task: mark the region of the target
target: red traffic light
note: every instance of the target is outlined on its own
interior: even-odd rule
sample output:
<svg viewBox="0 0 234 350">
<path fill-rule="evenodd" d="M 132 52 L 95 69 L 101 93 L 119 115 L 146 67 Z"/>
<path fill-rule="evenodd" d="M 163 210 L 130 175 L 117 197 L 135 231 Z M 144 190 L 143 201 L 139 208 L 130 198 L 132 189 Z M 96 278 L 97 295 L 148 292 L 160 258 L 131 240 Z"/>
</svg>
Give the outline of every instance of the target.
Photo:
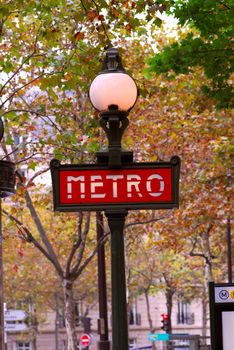
<svg viewBox="0 0 234 350">
<path fill-rule="evenodd" d="M 166 332 L 168 332 L 169 322 L 169 315 L 164 313 L 162 314 L 161 315 L 162 319 L 161 320 L 162 325 L 161 329 L 162 329 Z"/>
<path fill-rule="evenodd" d="M 161 315 L 162 319 L 163 317 L 163 321 L 168 321 L 169 317 L 169 315 L 164 313 L 162 314 Z"/>
</svg>

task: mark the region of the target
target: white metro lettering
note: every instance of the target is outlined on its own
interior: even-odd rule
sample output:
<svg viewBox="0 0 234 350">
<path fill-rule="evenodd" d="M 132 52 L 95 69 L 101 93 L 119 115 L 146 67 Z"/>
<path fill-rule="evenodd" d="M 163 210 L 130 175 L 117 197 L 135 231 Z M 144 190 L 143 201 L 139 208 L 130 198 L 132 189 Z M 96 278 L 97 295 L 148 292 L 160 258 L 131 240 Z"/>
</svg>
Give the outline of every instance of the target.
<svg viewBox="0 0 234 350">
<path fill-rule="evenodd" d="M 138 175 L 133 174 L 131 175 L 127 175 L 127 190 L 128 194 L 127 195 L 128 197 L 132 197 L 133 193 L 132 189 L 135 188 L 135 190 L 140 198 L 141 196 L 142 198 L 142 194 L 140 192 L 139 185 L 141 181 L 141 177 Z M 137 180 L 138 181 L 133 181 L 133 180 Z"/>
<path fill-rule="evenodd" d="M 157 174 L 152 174 L 154 175 L 150 175 L 147 180 L 146 185 L 147 190 L 149 194 L 150 195 L 154 197 L 156 197 L 161 196 L 165 186 L 164 181 L 162 177 L 163 176 L 161 176 Z M 160 187 L 159 191 L 161 192 L 152 192 L 151 186 L 153 178 L 154 179 L 156 179 L 160 181 Z"/>
<path fill-rule="evenodd" d="M 113 186 L 112 184 L 113 188 L 112 186 L 113 190 L 113 198 L 117 198 L 118 196 L 118 191 L 117 180 L 125 178 L 124 177 L 124 175 L 107 175 L 106 178 L 108 179 L 112 179 L 113 181 Z"/>
<path fill-rule="evenodd" d="M 100 173 L 96 175 L 86 174 L 79 176 L 66 176 L 67 184 L 66 182 L 67 190 L 67 199 L 72 199 L 76 196 L 86 199 L 100 199 L 105 198 L 105 200 L 113 198 L 118 198 L 122 197 L 139 199 L 146 196 L 157 197 L 161 196 L 165 190 L 165 182 L 162 176 L 158 174 L 152 173 L 148 176 L 143 173 L 139 174 L 102 174 Z"/>
<path fill-rule="evenodd" d="M 82 176 L 77 177 L 69 176 L 67 178 L 67 198 L 71 199 L 72 197 L 72 186 L 71 182 L 73 181 L 77 182 L 80 181 L 80 191 L 81 195 L 80 196 L 81 198 L 85 198 L 85 185 L 84 180 L 85 182 L 85 178 L 86 177 Z"/>
<path fill-rule="evenodd" d="M 91 176 L 91 198 L 103 198 L 107 195 L 105 193 L 97 194 L 95 194 L 97 186 L 98 187 L 103 187 L 103 185 L 102 176 L 98 175 L 94 176 Z M 96 180 L 101 180 L 99 181 Z"/>
</svg>

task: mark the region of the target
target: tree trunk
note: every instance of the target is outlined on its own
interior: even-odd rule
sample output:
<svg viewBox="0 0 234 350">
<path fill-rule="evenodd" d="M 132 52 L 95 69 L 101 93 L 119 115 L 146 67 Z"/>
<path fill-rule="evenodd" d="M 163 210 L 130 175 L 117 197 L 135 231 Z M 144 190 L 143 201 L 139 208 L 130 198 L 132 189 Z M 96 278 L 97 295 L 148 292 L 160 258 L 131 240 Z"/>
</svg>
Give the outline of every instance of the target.
<svg viewBox="0 0 234 350">
<path fill-rule="evenodd" d="M 213 277 L 212 268 L 210 261 L 206 260 L 205 266 L 204 269 L 204 288 L 203 286 L 204 291 L 202 303 L 202 309 L 203 313 L 202 318 L 202 336 L 205 337 L 207 336 L 207 329 L 208 311 L 208 295 L 209 291 L 208 290 L 208 286 L 210 281 L 213 281 Z"/>
<path fill-rule="evenodd" d="M 33 350 L 37 350 L 37 340 L 35 337 L 33 340 Z"/>
<path fill-rule="evenodd" d="M 63 288 L 65 311 L 64 309 L 65 319 L 65 324 L 67 336 L 68 344 L 67 350 L 77 350 L 77 338 L 76 333 L 75 312 L 75 304 L 73 296 L 73 282 L 71 281 L 63 280 Z"/>
<path fill-rule="evenodd" d="M 202 336 L 206 337 L 207 333 L 207 329 L 208 309 L 208 304 L 209 286 L 209 282 L 214 280 L 213 279 L 212 262 L 212 257 L 210 249 L 209 233 L 210 233 L 212 226 L 210 225 L 206 231 L 203 236 L 203 244 L 205 256 L 204 277 L 204 287 L 203 308 L 203 315 Z"/>
<path fill-rule="evenodd" d="M 59 313 L 58 309 L 57 300 L 56 301 L 56 310 L 55 325 L 55 350 L 59 350 Z"/>
<path fill-rule="evenodd" d="M 155 332 L 155 328 L 153 326 L 153 322 L 151 316 L 150 307 L 148 291 L 147 289 L 144 289 L 144 293 L 146 302 L 147 310 L 147 316 L 149 324 L 150 332 L 153 333 Z M 152 350 L 156 350 L 155 342 L 152 342 Z"/>
<path fill-rule="evenodd" d="M 204 294 L 202 302 L 202 337 L 206 337 L 207 331 L 207 306 L 206 293 L 204 290 Z M 202 343 L 204 344 L 204 340 Z"/>
<path fill-rule="evenodd" d="M 170 288 L 166 289 L 166 294 L 165 292 L 166 300 L 167 309 L 168 319 L 168 333 L 171 333 L 172 331 L 171 315 L 172 313 L 173 297 L 174 292 L 170 289 L 168 289 Z"/>
<path fill-rule="evenodd" d="M 196 256 L 200 257 L 204 259 L 204 277 L 202 301 L 202 309 L 203 313 L 202 318 L 202 336 L 206 338 L 207 332 L 208 309 L 209 282 L 213 281 L 212 260 L 213 256 L 212 258 L 210 243 L 210 233 L 214 225 L 210 223 L 207 228 L 200 237 L 201 239 L 201 251 L 199 252 L 195 252 L 198 242 L 198 237 L 195 238 L 192 249 L 190 255 L 192 256 Z"/>
</svg>

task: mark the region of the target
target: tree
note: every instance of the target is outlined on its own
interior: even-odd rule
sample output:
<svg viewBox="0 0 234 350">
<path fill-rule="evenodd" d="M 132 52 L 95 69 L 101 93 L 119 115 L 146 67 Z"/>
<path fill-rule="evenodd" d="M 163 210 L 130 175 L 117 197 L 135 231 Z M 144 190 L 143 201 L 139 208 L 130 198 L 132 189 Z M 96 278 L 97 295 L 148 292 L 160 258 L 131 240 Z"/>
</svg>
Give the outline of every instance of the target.
<svg viewBox="0 0 234 350">
<path fill-rule="evenodd" d="M 186 34 L 182 33 L 176 41 L 170 45 L 163 48 L 162 52 L 157 53 L 149 61 L 149 72 L 166 73 L 169 77 L 173 76 L 172 70 L 176 74 L 187 74 L 193 71 L 193 67 L 198 66 L 203 67 L 205 73 L 209 81 L 203 86 L 203 90 L 216 100 L 218 108 L 234 107 L 232 83 L 233 85 L 233 71 L 234 67 L 233 52 L 233 28 L 232 24 L 233 12 L 233 0 L 218 1 L 186 0 L 173 1 L 163 1 L 167 7 L 166 13 L 173 14 L 178 21 L 179 25 L 186 29 Z"/>
<path fill-rule="evenodd" d="M 94 255 L 97 247 L 89 242 L 92 248 L 89 257 L 84 254 L 90 226 L 90 216 L 82 214 L 78 215 L 78 223 L 72 225 L 75 216 L 64 215 L 62 230 L 68 230 L 74 244 L 62 257 L 58 254 L 59 244 L 64 244 L 55 225 L 48 227 L 45 214 L 40 208 L 41 203 L 50 210 L 49 200 L 42 193 L 47 190 L 42 187 L 35 191 L 37 177 L 47 170 L 49 161 L 54 157 L 64 161 L 81 162 L 93 160 L 93 154 L 98 148 L 97 136 L 102 141 L 102 137 L 97 130 L 97 116 L 90 113 L 87 94 L 88 86 L 98 70 L 103 49 L 107 44 L 120 42 L 119 34 L 130 37 L 131 33 L 138 32 L 140 36 L 146 37 L 147 33 L 144 27 L 146 20 L 137 18 L 138 13 L 144 12 L 145 7 L 133 1 L 126 1 L 122 4 L 115 1 L 103 1 L 99 3 L 92 0 L 73 3 L 69 0 L 52 0 L 39 2 L 34 0 L 29 3 L 21 1 L 13 2 L 3 1 L 0 6 L 0 37 L 1 59 L 0 112 L 5 124 L 5 139 L 2 145 L 4 159 L 13 160 L 17 164 L 18 181 L 19 211 L 16 207 L 7 208 L 5 214 L 16 224 L 23 239 L 32 244 L 44 255 L 54 268 L 63 284 L 69 345 L 69 349 L 74 349 L 76 345 L 74 325 L 74 312 L 72 290 L 75 282 Z M 25 211 L 26 218 L 21 216 L 23 207 Z M 22 172 L 30 174 L 22 176 Z"/>
<path fill-rule="evenodd" d="M 32 244 L 42 253 L 49 263 L 53 265 L 62 288 L 65 312 L 65 321 L 68 339 L 68 343 L 69 349 L 76 349 L 77 340 L 75 330 L 76 326 L 75 317 L 74 292 L 73 288 L 76 280 L 81 274 L 95 255 L 100 244 L 104 243 L 106 236 L 100 241 L 96 243 L 90 230 L 90 214 L 79 213 L 78 215 L 70 214 L 72 215 L 59 215 L 49 217 L 43 208 L 48 200 L 44 194 L 45 199 L 43 202 L 43 197 L 40 192 L 40 198 L 35 195 L 33 202 L 27 188 L 22 186 L 19 191 L 24 192 L 25 200 L 24 204 L 20 198 L 21 206 L 7 209 L 3 212 L 14 222 L 17 228 L 17 234 L 20 235 L 21 240 Z M 42 207 L 40 209 L 37 199 L 39 199 Z M 15 269 L 19 269 L 19 265 L 14 265 Z M 50 284 L 53 281 L 47 276 Z M 68 241 L 70 244 L 64 243 Z"/>
<path fill-rule="evenodd" d="M 8 309 L 24 309 L 27 315 L 26 322 L 29 327 L 27 333 L 36 344 L 36 339 L 38 332 L 38 324 L 42 324 L 44 321 L 44 312 L 51 304 L 55 291 L 61 289 L 58 278 L 51 269 L 48 268 L 48 264 L 42 256 L 34 250 L 30 244 L 20 238 L 21 236 L 20 232 L 4 220 L 4 239 L 3 250 L 4 272 L 4 300 L 6 303 Z"/>
<path fill-rule="evenodd" d="M 162 219 L 156 225 L 152 224 L 150 228 L 148 226 L 148 235 L 144 234 L 139 243 L 136 242 L 129 258 L 130 262 L 131 274 L 130 286 L 132 293 L 139 294 L 143 294 L 145 298 L 147 314 L 150 332 L 155 333 L 156 327 L 152 320 L 149 296 L 161 292 L 166 296 L 165 308 L 166 312 L 169 316 L 168 321 L 168 332 L 171 333 L 173 328 L 171 321 L 172 308 L 173 304 L 173 299 L 177 296 L 183 295 L 184 299 L 190 300 L 195 296 L 197 292 L 198 270 L 193 270 L 191 264 L 192 260 L 186 252 L 185 241 L 182 247 L 174 247 L 171 241 L 164 239 L 169 236 L 164 232 L 164 234 L 160 234 L 156 227 L 162 226 Z M 163 232 L 167 229 L 164 227 Z"/>
<path fill-rule="evenodd" d="M 61 160 L 81 162 L 93 160 L 93 154 L 98 148 L 97 137 L 97 118 L 91 114 L 87 95 L 88 85 L 98 70 L 100 53 L 106 45 L 110 43 L 110 39 L 118 41 L 118 34 L 120 26 L 123 34 L 128 34 L 141 23 L 133 17 L 139 8 L 129 13 L 132 4 L 127 2 L 123 7 L 113 3 L 110 7 L 108 1 L 102 1 L 100 6 L 94 1 L 78 2 L 74 4 L 67 0 L 50 0 L 46 2 L 32 1 L 28 3 L 3 1 L 0 6 L 0 35 L 1 61 L 0 112 L 5 124 L 5 139 L 2 145 L 4 159 L 13 160 L 17 164 L 18 182 L 17 196 L 20 196 L 20 210 L 13 206 L 4 212 L 16 225 L 21 234 L 21 238 L 35 246 L 47 259 L 54 268 L 63 286 L 66 324 L 69 350 L 76 348 L 73 288 L 75 281 L 81 274 L 94 256 L 100 243 L 96 244 L 90 240 L 90 215 L 80 213 L 76 223 L 76 217 L 65 214 L 61 216 L 63 224 L 61 230 L 66 232 L 71 240 L 70 250 L 66 250 L 63 256 L 58 255 L 60 243 L 66 244 L 61 238 L 55 224 L 48 227 L 47 221 L 48 215 L 41 211 L 40 206 L 41 202 L 51 210 L 48 200 L 41 192 L 42 187 L 35 191 L 35 183 L 37 176 L 47 170 L 49 161 L 54 157 Z M 89 254 L 85 255 L 86 242 L 89 241 Z M 22 208 L 27 210 L 26 218 L 22 216 Z M 22 176 L 29 171 L 29 176 Z M 36 173 L 30 174 L 30 169 Z M 124 23 L 127 15 L 128 21 Z M 90 143 L 85 142 L 90 138 Z M 87 149 L 92 155 L 87 154 Z"/>
<path fill-rule="evenodd" d="M 224 199 L 227 192 L 225 181 L 230 160 L 230 115 L 227 111 L 220 114 L 215 113 L 212 101 L 206 99 L 202 93 L 197 91 L 200 86 L 200 80 L 205 78 L 203 73 L 198 69 L 187 77 L 180 76 L 172 83 L 160 77 L 150 82 L 142 77 L 145 59 L 145 52 L 151 53 L 152 49 L 145 44 L 148 33 L 143 25 L 150 19 L 157 20 L 152 1 L 127 1 L 123 3 L 115 1 L 102 1 L 98 4 L 94 1 L 78 2 L 74 4 L 67 0 L 50 0 L 45 3 L 36 1 L 24 2 L 2 2 L 0 6 L 1 18 L 1 46 L 2 52 L 1 69 L 5 76 L 1 88 L 1 113 L 4 118 L 6 133 L 5 141 L 2 145 L 5 152 L 4 156 L 15 160 L 18 170 L 33 169 L 37 173 L 25 178 L 19 174 L 19 184 L 18 193 L 21 197 L 22 207 L 28 210 L 27 219 L 21 220 L 21 210 L 15 212 L 15 208 L 8 209 L 7 214 L 19 227 L 23 237 L 35 245 L 47 258 L 54 267 L 63 283 L 67 305 L 67 317 L 72 325 L 73 306 L 68 304 L 72 299 L 73 277 L 80 277 L 79 272 L 83 272 L 89 257 L 85 255 L 84 246 L 89 239 L 88 230 L 91 221 L 88 215 L 80 214 L 77 221 L 72 214 L 57 216 L 53 219 L 62 218 L 58 230 L 55 224 L 48 228 L 46 220 L 49 214 L 39 210 L 41 202 L 51 212 L 51 198 L 44 196 L 38 185 L 34 186 L 36 176 L 47 167 L 50 159 L 56 157 L 64 161 L 79 162 L 92 161 L 94 153 L 98 147 L 98 138 L 103 143 L 104 136 L 97 131 L 98 117 L 91 112 L 87 94 L 88 85 L 98 70 L 99 63 L 97 58 L 101 57 L 103 48 L 110 40 L 115 44 L 119 43 L 130 52 L 125 61 L 131 61 L 143 99 L 139 97 L 138 106 L 131 114 L 132 122 L 125 142 L 128 147 L 134 146 L 138 160 L 158 160 L 168 158 L 174 153 L 178 153 L 184 161 L 182 171 L 183 178 L 181 196 L 186 219 L 182 213 L 184 230 L 182 233 L 179 213 L 176 228 L 179 239 L 185 232 L 188 237 L 191 233 L 187 226 L 197 220 L 204 220 L 202 203 L 208 203 L 210 211 L 215 209 L 211 219 L 216 219 L 218 210 L 224 212 L 219 218 L 227 214 L 228 206 Z M 63 237 L 59 234 L 65 230 L 74 245 L 58 257 L 58 252 L 62 245 L 67 244 L 67 234 Z M 220 196 L 215 196 L 216 208 L 207 199 L 208 195 L 217 185 L 220 191 Z M 74 328 L 68 326 L 69 347 L 74 348 L 75 344 Z M 118 34 L 129 35 L 128 40 L 119 39 Z M 172 228 L 164 239 L 173 238 Z M 140 35 L 133 41 L 130 35 L 136 32 Z M 90 245 L 94 254 L 96 248 L 91 239 Z M 13 144 L 16 138 L 23 139 L 18 145 Z M 139 13 L 150 17 L 138 18 Z M 177 244 L 179 240 L 173 239 L 173 244 Z"/>
<path fill-rule="evenodd" d="M 117 41 L 120 27 L 123 35 L 128 34 L 143 22 L 133 16 L 140 10 L 127 1 L 122 7 L 114 0 L 111 7 L 108 0 L 98 4 L 94 1 L 78 2 L 74 3 L 69 0 L 33 1 L 29 3 L 22 1 L 13 2 L 3 1 L 0 6 L 0 45 L 1 51 L 0 112 L 5 124 L 5 141 L 2 145 L 4 159 L 14 159 L 18 173 L 18 188 L 17 195 L 21 196 L 20 211 L 13 207 L 4 212 L 17 226 L 22 239 L 34 245 L 47 259 L 54 268 L 63 286 L 68 344 L 69 349 L 76 349 L 73 288 L 75 281 L 81 274 L 94 256 L 98 246 L 90 238 L 90 214 L 79 213 L 77 222 L 75 216 L 65 215 L 61 216 L 62 225 L 61 230 L 67 230 L 72 244 L 63 256 L 57 255 L 61 244 L 66 242 L 61 238 L 55 224 L 48 228 L 46 220 L 48 215 L 38 209 L 41 203 L 48 206 L 48 197 L 42 202 L 42 193 L 34 191 L 34 182 L 37 176 L 45 171 L 51 158 L 55 157 L 61 160 L 81 162 L 94 159 L 86 151 L 94 152 L 98 149 L 97 136 L 97 118 L 91 114 L 87 95 L 88 85 L 98 70 L 100 53 L 111 40 Z M 22 171 L 37 170 L 32 176 L 22 176 Z M 23 208 L 28 210 L 27 219 L 21 216 Z M 86 242 L 89 241 L 89 254 L 85 255 Z M 85 143 L 90 138 L 91 142 Z"/>
<path fill-rule="evenodd" d="M 232 190 L 230 186 L 231 176 L 230 170 L 233 157 L 233 152 L 231 144 L 232 114 L 230 110 L 216 111 L 213 101 L 205 96 L 201 90 L 201 84 L 207 81 L 202 69 L 197 68 L 187 75 L 183 74 L 176 76 L 174 80 L 168 80 L 162 76 L 155 76 L 155 80 L 148 82 L 148 91 L 139 109 L 133 110 L 137 117 L 132 116 L 131 129 L 128 135 L 130 144 L 133 144 L 135 149 L 139 150 L 138 160 L 164 160 L 175 154 L 179 155 L 182 161 L 180 189 L 180 209 L 173 212 L 168 218 L 157 223 L 156 230 L 160 233 L 162 241 L 168 242 L 175 251 L 181 251 L 188 256 L 197 237 L 204 242 L 198 251 L 201 255 L 199 262 L 196 258 L 193 268 L 204 272 L 196 281 L 204 293 L 195 291 L 204 301 L 203 330 L 205 335 L 207 322 L 207 284 L 209 280 L 223 281 L 225 268 L 226 242 L 225 223 L 227 218 L 232 216 L 232 209 L 230 205 L 230 201 Z M 212 233 L 206 237 L 210 230 L 212 226 Z M 162 243 L 161 250 L 166 248 Z M 146 230 L 147 235 L 150 230 Z"/>
</svg>

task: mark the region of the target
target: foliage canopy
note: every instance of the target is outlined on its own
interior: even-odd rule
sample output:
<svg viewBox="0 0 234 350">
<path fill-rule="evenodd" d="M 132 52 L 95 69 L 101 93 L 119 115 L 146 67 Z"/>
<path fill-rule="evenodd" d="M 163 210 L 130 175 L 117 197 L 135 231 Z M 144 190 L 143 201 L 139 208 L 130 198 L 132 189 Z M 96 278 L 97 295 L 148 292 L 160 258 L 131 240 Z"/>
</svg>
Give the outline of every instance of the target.
<svg viewBox="0 0 234 350">
<path fill-rule="evenodd" d="M 192 71 L 194 66 L 202 66 L 206 75 L 210 80 L 212 84 L 205 84 L 202 89 L 216 100 L 218 108 L 234 107 L 233 94 L 233 71 L 234 67 L 233 52 L 233 24 L 234 6 L 232 0 L 218 1 L 206 0 L 208 1 L 198 0 L 182 0 L 174 1 L 167 1 L 167 14 L 173 14 L 181 26 L 185 26 L 189 25 L 190 29 L 184 38 L 180 38 L 175 42 L 169 46 L 164 47 L 163 51 L 155 54 L 153 58 L 149 60 L 150 70 L 159 73 L 166 73 L 173 71 L 177 74 L 184 73 L 186 74 Z"/>
</svg>

